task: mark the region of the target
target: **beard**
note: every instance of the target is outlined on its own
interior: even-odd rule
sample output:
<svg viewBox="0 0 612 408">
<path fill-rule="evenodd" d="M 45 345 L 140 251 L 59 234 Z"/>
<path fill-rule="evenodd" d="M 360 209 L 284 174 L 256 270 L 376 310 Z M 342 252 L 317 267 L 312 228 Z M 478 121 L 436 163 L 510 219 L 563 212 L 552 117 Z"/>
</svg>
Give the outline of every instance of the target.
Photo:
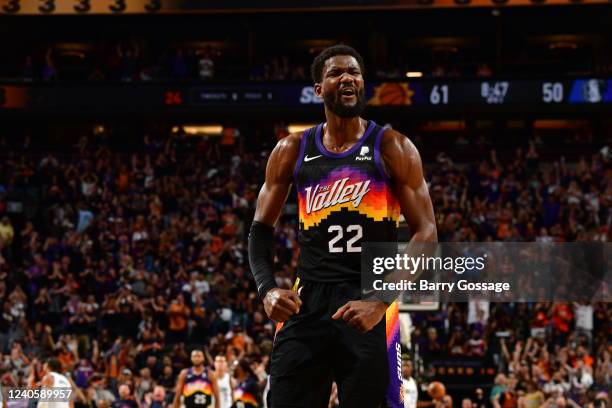
<svg viewBox="0 0 612 408">
<path fill-rule="evenodd" d="M 323 98 L 325 106 L 333 113 L 342 118 L 350 118 L 360 116 L 366 106 L 365 93 L 363 88 L 357 92 L 356 104 L 352 105 L 348 105 L 342 102 L 340 92 L 337 90 L 324 93 Z"/>
</svg>

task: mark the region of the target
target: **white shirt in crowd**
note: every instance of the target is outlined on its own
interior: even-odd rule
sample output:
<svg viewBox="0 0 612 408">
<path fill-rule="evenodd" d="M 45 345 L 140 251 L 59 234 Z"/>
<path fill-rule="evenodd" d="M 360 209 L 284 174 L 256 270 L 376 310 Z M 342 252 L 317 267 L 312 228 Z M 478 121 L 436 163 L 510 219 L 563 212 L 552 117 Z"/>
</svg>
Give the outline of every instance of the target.
<svg viewBox="0 0 612 408">
<path fill-rule="evenodd" d="M 585 305 L 576 303 L 574 306 L 575 319 L 575 323 L 576 329 L 579 329 L 587 331 L 593 331 L 593 307 L 590 305 Z"/>
</svg>

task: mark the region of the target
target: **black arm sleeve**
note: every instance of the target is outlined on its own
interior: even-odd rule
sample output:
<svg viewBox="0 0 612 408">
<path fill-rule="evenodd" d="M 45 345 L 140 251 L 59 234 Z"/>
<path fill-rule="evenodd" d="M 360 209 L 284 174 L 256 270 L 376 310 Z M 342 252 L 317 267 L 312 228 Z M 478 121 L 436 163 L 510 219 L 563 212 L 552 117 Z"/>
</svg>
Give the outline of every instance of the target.
<svg viewBox="0 0 612 408">
<path fill-rule="evenodd" d="M 251 227 L 248 242 L 248 250 L 250 267 L 256 283 L 260 298 L 263 299 L 269 290 L 277 287 L 275 280 L 273 271 L 274 247 L 274 228 L 260 222 L 254 221 Z"/>
</svg>

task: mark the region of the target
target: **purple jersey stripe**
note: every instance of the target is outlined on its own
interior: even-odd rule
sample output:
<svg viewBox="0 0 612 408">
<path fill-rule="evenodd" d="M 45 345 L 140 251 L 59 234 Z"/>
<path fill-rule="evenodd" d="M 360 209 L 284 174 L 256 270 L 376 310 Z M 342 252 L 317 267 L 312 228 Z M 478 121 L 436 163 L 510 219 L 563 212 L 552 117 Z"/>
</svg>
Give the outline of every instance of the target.
<svg viewBox="0 0 612 408">
<path fill-rule="evenodd" d="M 300 143 L 300 147 L 297 162 L 296 160 L 296 165 L 294 169 L 294 180 L 297 187 L 297 178 L 299 170 L 302 164 L 308 137 L 309 133 L 312 128 L 310 128 L 305 130 L 302 136 Z"/>
<path fill-rule="evenodd" d="M 380 146 L 386 127 L 382 127 L 379 131 L 376 136 L 374 148 L 374 160 L 377 167 L 382 177 L 388 180 L 388 176 L 382 164 L 381 156 L 380 151 Z"/>
<path fill-rule="evenodd" d="M 375 125 L 374 121 L 368 121 L 368 125 L 364 134 L 351 148 L 341 153 L 336 153 L 328 151 L 325 147 L 322 141 L 323 138 L 322 131 L 323 126 L 317 129 L 317 133 L 315 135 L 315 142 L 317 147 L 322 154 L 328 157 L 333 158 L 343 158 L 348 156 L 356 151 L 364 142 L 368 137 L 372 130 L 374 129 Z"/>
</svg>

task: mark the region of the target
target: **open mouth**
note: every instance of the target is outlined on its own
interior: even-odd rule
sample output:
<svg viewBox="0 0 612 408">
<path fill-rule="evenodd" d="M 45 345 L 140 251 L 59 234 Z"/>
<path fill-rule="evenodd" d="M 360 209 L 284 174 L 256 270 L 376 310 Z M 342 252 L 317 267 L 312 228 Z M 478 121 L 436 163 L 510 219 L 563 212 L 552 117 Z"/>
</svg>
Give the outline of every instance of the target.
<svg viewBox="0 0 612 408">
<path fill-rule="evenodd" d="M 344 88 L 339 91 L 339 92 L 341 96 L 346 97 L 351 97 L 356 95 L 356 92 L 354 88 Z"/>
</svg>

